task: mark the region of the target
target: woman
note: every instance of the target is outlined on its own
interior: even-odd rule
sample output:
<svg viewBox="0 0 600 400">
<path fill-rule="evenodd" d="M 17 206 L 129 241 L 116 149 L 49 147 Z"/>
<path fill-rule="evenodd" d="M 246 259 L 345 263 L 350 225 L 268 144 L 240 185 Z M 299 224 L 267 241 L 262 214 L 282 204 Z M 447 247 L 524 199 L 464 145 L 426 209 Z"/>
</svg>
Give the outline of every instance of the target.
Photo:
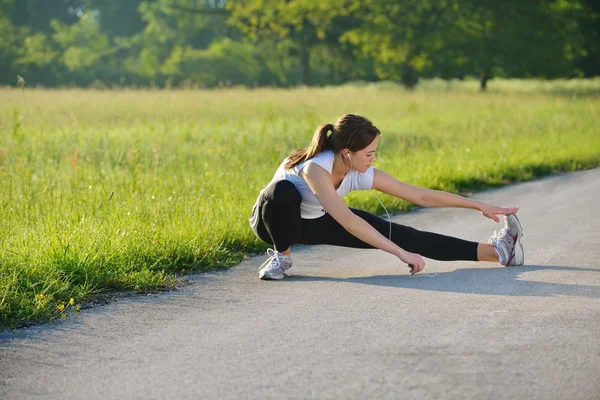
<svg viewBox="0 0 600 400">
<path fill-rule="evenodd" d="M 522 230 L 516 214 L 518 207 L 497 207 L 449 193 L 412 186 L 397 180 L 388 174 L 371 166 L 376 159 L 376 152 L 381 132 L 367 119 L 357 115 L 350 114 L 340 117 L 336 123 L 323 125 L 317 129 L 308 148 L 293 151 L 281 164 L 267 187 L 262 190 L 253 208 L 250 223 L 255 234 L 262 240 L 274 246 L 274 250 L 268 249 L 269 259 L 260 267 L 259 279 L 282 279 L 292 264 L 290 245 L 295 244 L 324 244 L 360 248 L 378 248 L 396 256 L 411 267 L 411 275 L 420 272 L 425 264 L 422 256 L 438 260 L 494 261 L 506 266 L 524 265 L 524 254 L 521 242 Z M 354 190 L 374 189 L 425 207 L 455 207 L 476 209 L 489 218 L 500 223 L 498 215 L 504 215 L 505 227 L 486 243 L 477 243 L 439 234 L 419 231 L 413 228 L 390 222 L 362 210 L 348 208 L 342 199 L 344 195 Z"/>
</svg>

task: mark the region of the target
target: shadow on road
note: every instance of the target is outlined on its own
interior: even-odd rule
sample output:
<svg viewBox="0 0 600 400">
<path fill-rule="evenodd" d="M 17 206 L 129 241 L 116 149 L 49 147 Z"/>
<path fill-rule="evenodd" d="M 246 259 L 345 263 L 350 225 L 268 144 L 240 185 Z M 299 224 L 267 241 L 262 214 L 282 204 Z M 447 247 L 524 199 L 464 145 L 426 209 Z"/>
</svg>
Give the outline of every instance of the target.
<svg viewBox="0 0 600 400">
<path fill-rule="evenodd" d="M 575 296 L 589 298 L 600 298 L 600 285 L 588 285 L 546 282 L 532 280 L 520 279 L 521 274 L 537 271 L 566 271 L 575 275 L 582 272 L 591 272 L 600 274 L 600 269 L 563 266 L 530 265 L 530 266 L 506 268 L 477 268 L 461 269 L 450 272 L 441 272 L 431 278 L 425 275 L 416 275 L 412 277 L 408 275 L 380 275 L 342 278 L 322 276 L 292 275 L 282 281 L 289 282 L 332 281 L 411 289 L 461 293 L 512 296 L 539 296 L 543 297 L 562 296 Z"/>
</svg>

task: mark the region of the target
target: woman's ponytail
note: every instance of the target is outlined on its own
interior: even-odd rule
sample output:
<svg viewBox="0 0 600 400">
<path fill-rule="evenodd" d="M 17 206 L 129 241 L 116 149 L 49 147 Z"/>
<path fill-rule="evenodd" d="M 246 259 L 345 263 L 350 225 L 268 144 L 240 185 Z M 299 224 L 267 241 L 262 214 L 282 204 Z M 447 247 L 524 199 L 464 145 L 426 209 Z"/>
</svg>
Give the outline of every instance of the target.
<svg viewBox="0 0 600 400">
<path fill-rule="evenodd" d="M 326 149 L 327 149 L 327 135 L 329 131 L 333 132 L 334 128 L 333 124 L 324 124 L 317 128 L 313 136 L 310 146 L 307 148 L 295 150 L 289 156 L 285 164 L 285 169 L 290 169 L 305 161 L 310 159 Z"/>
</svg>

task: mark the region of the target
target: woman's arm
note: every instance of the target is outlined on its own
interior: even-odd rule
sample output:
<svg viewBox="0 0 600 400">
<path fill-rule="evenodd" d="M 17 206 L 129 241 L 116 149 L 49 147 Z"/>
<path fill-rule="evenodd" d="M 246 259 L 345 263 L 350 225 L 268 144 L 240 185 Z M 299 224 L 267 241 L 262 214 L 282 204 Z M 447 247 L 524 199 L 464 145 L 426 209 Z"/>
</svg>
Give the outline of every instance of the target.
<svg viewBox="0 0 600 400">
<path fill-rule="evenodd" d="M 394 196 L 424 207 L 444 207 L 467 208 L 478 210 L 485 216 L 492 219 L 497 222 L 501 222 L 495 214 L 512 214 L 518 212 L 518 207 L 506 207 L 508 208 L 494 206 L 478 201 L 442 191 L 413 186 L 399 181 L 388 174 L 378 169 L 374 169 L 374 179 L 373 188 L 377 190 Z"/>
<path fill-rule="evenodd" d="M 413 266 L 413 273 L 417 273 L 423 269 L 424 263 L 420 255 L 408 252 L 401 248 L 393 242 L 389 240 L 381 234 L 367 222 L 352 212 L 334 189 L 330 174 L 323 168 L 315 164 L 309 164 L 301 170 L 301 174 L 325 210 L 350 233 L 361 240 L 377 248 L 385 251 L 396 256 L 408 264 Z"/>
</svg>

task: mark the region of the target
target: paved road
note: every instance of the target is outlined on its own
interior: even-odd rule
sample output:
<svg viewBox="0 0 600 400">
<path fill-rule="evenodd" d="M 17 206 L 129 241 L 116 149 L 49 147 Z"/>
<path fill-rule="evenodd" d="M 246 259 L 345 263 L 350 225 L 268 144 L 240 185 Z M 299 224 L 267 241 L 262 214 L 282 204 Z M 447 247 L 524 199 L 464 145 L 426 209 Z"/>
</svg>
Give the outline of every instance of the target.
<svg viewBox="0 0 600 400">
<path fill-rule="evenodd" d="M 408 270 L 388 254 L 375 250 L 356 250 L 323 246 L 297 248 L 292 278 L 277 282 L 258 281 L 257 268 L 263 257 L 248 260 L 228 271 L 194 276 L 194 284 L 175 292 L 127 299 L 86 311 L 68 320 L 0 335 L 0 399 L 286 399 L 363 399 L 367 398 L 398 399 L 600 399 L 600 227 L 597 209 L 600 196 L 600 170 L 590 170 L 483 193 L 473 197 L 501 205 L 520 204 L 527 266 L 508 269 L 492 263 L 436 262 L 427 268 L 438 275 L 409 277 Z M 470 210 L 428 209 L 394 218 L 403 224 L 485 242 L 497 224 Z"/>
</svg>

